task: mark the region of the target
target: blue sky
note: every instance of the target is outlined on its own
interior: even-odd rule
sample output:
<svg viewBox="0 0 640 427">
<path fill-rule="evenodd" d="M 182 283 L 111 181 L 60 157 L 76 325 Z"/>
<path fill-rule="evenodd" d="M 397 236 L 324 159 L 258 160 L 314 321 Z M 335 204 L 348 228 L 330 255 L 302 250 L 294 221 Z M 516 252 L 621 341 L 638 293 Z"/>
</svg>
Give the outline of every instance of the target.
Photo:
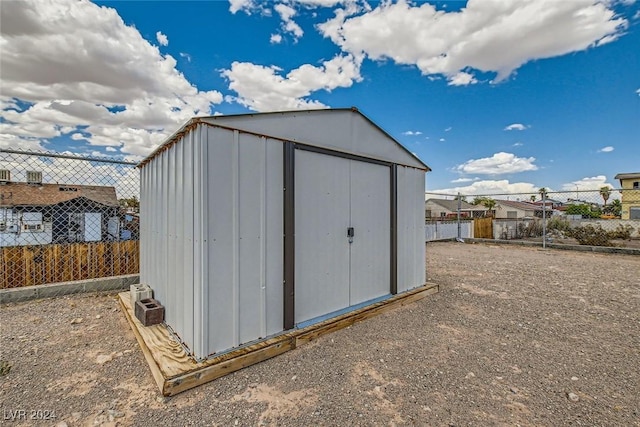
<svg viewBox="0 0 640 427">
<path fill-rule="evenodd" d="M 367 2 L 358 0 L 194 1 L 24 1 L 4 1 L 1 8 L 0 147 L 53 150 L 141 159 L 192 116 L 297 109 L 356 106 L 431 167 L 426 186 L 428 191 L 460 191 L 466 194 L 527 193 L 543 186 L 554 190 L 597 189 L 606 184 L 617 188 L 616 173 L 640 171 L 640 3 L 632 0 L 513 1 Z"/>
</svg>

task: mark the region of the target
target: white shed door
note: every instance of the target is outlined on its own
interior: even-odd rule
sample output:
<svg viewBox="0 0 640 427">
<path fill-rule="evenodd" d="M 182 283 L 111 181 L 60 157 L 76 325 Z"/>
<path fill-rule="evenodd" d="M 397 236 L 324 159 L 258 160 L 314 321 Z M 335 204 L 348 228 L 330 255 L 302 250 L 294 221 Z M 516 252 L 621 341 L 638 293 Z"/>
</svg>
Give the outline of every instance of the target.
<svg viewBox="0 0 640 427">
<path fill-rule="evenodd" d="M 389 167 L 300 150 L 296 150 L 295 162 L 295 322 L 299 323 L 324 315 L 388 294 L 390 290 L 390 178 Z M 354 232 L 353 242 L 349 243 L 347 232 L 351 226 Z"/>
</svg>

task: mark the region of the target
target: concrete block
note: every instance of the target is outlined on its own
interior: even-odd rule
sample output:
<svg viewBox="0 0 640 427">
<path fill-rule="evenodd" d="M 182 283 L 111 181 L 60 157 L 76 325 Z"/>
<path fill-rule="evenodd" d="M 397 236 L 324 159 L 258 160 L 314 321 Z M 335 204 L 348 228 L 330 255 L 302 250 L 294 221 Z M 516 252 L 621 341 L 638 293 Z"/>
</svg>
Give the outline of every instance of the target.
<svg viewBox="0 0 640 427">
<path fill-rule="evenodd" d="M 164 308 L 156 299 L 144 299 L 136 302 L 135 311 L 136 318 L 145 326 L 149 326 L 162 323 L 164 319 Z"/>
<path fill-rule="evenodd" d="M 136 307 L 136 302 L 145 299 L 153 299 L 153 291 L 148 285 L 144 284 L 131 284 L 130 287 L 130 291 L 131 303 L 132 307 Z"/>
</svg>

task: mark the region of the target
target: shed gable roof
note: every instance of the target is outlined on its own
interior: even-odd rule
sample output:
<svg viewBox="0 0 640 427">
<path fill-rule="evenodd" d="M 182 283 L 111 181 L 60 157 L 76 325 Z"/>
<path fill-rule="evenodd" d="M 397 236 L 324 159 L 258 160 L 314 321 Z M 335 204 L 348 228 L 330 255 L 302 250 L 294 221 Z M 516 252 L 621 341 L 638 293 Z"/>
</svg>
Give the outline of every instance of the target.
<svg viewBox="0 0 640 427">
<path fill-rule="evenodd" d="M 89 200 L 108 206 L 118 206 L 118 202 L 115 188 L 111 186 L 95 186 L 63 184 L 47 184 L 35 185 L 22 182 L 14 182 L 0 187 L 0 193 L 3 197 L 0 200 L 0 206 L 4 207 L 23 206 L 49 206 L 75 199 L 83 197 Z"/>
<path fill-rule="evenodd" d="M 195 117 L 168 139 L 153 153 L 139 164 L 143 166 L 158 154 L 200 123 L 265 136 L 270 138 L 310 145 L 381 160 L 430 171 L 429 167 L 386 132 L 355 108 L 339 109 L 303 110 L 203 117 Z"/>
</svg>

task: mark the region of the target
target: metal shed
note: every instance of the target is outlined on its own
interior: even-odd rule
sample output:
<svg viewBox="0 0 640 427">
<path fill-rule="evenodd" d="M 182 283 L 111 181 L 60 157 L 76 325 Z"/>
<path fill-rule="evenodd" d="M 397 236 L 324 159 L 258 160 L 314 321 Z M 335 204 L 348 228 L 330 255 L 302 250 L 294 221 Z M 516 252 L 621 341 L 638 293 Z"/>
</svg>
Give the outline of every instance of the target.
<svg viewBox="0 0 640 427">
<path fill-rule="evenodd" d="M 359 308 L 425 284 L 424 201 L 424 177 L 429 168 L 355 108 L 248 114 L 193 118 L 141 163 L 141 282 L 152 286 L 156 297 L 165 307 L 165 322 L 194 357 L 201 359 Z"/>
</svg>

